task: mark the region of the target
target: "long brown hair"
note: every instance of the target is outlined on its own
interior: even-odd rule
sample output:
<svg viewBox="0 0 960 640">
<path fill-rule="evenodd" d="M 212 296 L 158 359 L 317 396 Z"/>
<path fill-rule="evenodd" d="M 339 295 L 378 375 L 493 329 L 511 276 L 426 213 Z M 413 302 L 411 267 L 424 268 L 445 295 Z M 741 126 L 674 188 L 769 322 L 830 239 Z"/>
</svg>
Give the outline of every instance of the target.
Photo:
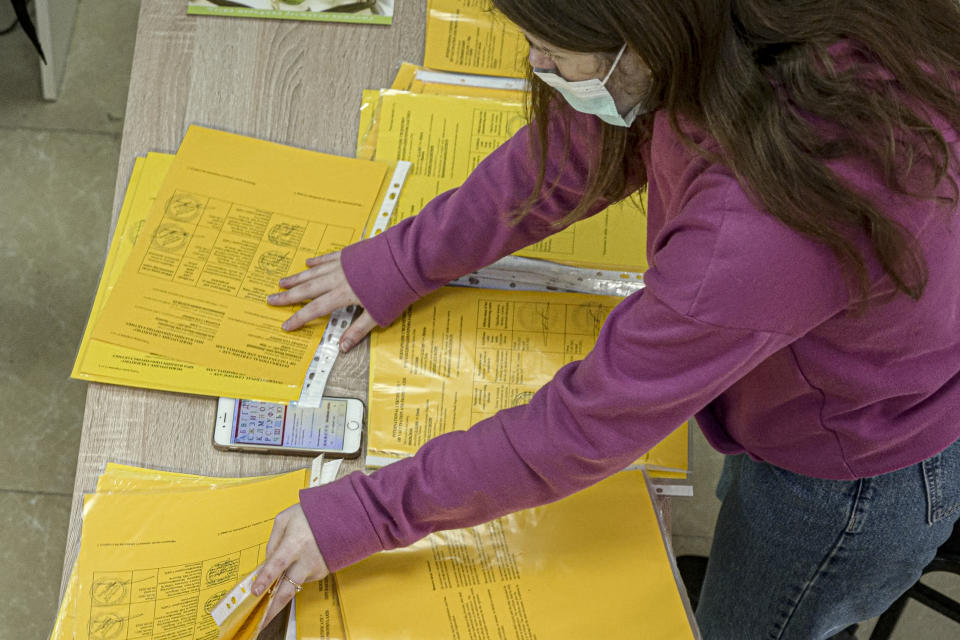
<svg viewBox="0 0 960 640">
<path fill-rule="evenodd" d="M 853 239 L 864 232 L 880 264 L 897 288 L 915 299 L 921 296 L 927 281 L 927 265 L 908 229 L 883 213 L 881 205 L 851 187 L 830 170 L 827 161 L 855 156 L 872 167 L 893 192 L 956 206 L 959 191 L 947 168 L 958 160 L 928 114 L 935 112 L 960 131 L 960 105 L 956 89 L 960 75 L 960 4 L 955 0 L 794 0 L 525 0 L 492 0 L 492 4 L 509 19 L 544 42 L 570 51 L 612 54 L 625 42 L 653 72 L 649 100 L 666 111 L 675 132 L 699 152 L 729 167 L 755 203 L 790 227 L 827 245 L 837 256 L 863 300 L 870 288 L 866 259 Z M 652 119 L 646 116 L 627 129 L 604 124 L 583 199 L 570 218 L 581 217 L 598 198 L 622 199 L 637 145 L 649 137 Z M 533 148 L 542 170 L 528 208 L 543 186 L 547 123 L 557 94 L 531 74 L 530 114 L 537 127 Z M 691 122 L 718 141 L 722 154 L 715 156 L 701 149 L 682 131 L 681 122 Z M 862 64 L 840 69 L 827 49 L 843 41 L 854 47 Z M 897 80 L 877 78 L 877 67 Z"/>
</svg>

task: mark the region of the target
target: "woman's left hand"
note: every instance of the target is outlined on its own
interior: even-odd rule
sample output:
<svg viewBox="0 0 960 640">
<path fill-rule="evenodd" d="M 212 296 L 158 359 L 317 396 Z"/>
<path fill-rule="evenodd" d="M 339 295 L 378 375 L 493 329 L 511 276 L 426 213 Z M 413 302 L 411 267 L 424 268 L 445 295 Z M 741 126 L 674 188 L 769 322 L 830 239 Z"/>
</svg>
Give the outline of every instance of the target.
<svg viewBox="0 0 960 640">
<path fill-rule="evenodd" d="M 278 614 L 295 595 L 297 590 L 294 583 L 301 585 L 305 583 L 322 579 L 328 575 L 329 571 L 316 543 L 312 530 L 300 505 L 296 504 L 276 516 L 266 551 L 266 560 L 253 585 L 254 594 L 259 595 L 279 578 L 273 600 L 260 628 L 263 628 Z"/>
</svg>

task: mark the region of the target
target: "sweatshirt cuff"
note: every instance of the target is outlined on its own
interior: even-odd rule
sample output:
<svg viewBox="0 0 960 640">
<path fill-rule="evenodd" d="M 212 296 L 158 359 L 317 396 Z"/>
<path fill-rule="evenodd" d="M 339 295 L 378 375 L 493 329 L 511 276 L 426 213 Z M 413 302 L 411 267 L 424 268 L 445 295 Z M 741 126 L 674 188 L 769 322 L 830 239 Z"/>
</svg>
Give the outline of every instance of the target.
<svg viewBox="0 0 960 640">
<path fill-rule="evenodd" d="M 322 486 L 300 490 L 300 504 L 314 535 L 315 540 L 329 570 L 332 573 L 361 560 L 384 549 L 353 487 L 351 476 L 362 472 L 358 471 L 338 481 Z"/>
<path fill-rule="evenodd" d="M 402 314 L 405 309 L 420 297 L 410 286 L 398 268 L 387 239 L 387 233 L 382 233 L 364 241 L 347 246 L 341 252 L 341 264 L 349 284 L 365 309 L 381 327 L 386 327 Z"/>
</svg>

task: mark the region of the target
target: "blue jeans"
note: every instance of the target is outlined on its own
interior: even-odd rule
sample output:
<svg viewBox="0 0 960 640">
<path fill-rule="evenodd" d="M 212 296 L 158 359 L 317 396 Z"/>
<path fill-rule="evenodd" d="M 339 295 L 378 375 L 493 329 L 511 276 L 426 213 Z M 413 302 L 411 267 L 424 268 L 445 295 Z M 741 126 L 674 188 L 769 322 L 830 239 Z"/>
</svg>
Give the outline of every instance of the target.
<svg viewBox="0 0 960 640">
<path fill-rule="evenodd" d="M 852 481 L 821 480 L 800 475 L 740 455 L 727 457 L 717 491 L 722 503 L 696 615 L 704 640 L 810 640 L 827 638 L 855 623 L 878 616 L 919 577 L 960 516 L 960 440 L 941 453 L 916 465 L 883 475 Z"/>
</svg>

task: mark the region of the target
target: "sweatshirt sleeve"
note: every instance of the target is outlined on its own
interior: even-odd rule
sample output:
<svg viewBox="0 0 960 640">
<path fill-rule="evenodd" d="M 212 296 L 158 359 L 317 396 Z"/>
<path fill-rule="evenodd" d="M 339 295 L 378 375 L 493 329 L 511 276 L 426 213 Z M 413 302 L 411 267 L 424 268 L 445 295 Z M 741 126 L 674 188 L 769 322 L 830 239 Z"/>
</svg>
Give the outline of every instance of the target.
<svg viewBox="0 0 960 640">
<path fill-rule="evenodd" d="M 505 410 L 465 431 L 446 434 L 427 442 L 414 457 L 391 464 L 369 476 L 357 472 L 333 484 L 301 491 L 301 503 L 327 564 L 333 572 L 378 551 L 408 545 L 434 531 L 476 525 L 510 512 L 554 501 L 584 488 L 628 466 L 744 373 L 788 341 L 785 335 L 711 326 L 677 312 L 648 291 L 636 293 L 615 308 L 601 331 L 597 345 L 584 360 L 567 365 L 525 406 Z"/>
<path fill-rule="evenodd" d="M 335 571 L 378 551 L 408 545 L 435 531 L 476 525 L 507 513 L 560 499 L 620 471 L 764 361 L 838 312 L 845 303 L 835 261 L 830 252 L 754 210 L 746 198 L 729 199 L 730 193 L 741 193 L 732 176 L 707 175 L 688 188 L 683 207 L 692 214 L 672 224 L 658 246 L 645 289 L 625 298 L 609 315 L 592 350 L 583 360 L 566 365 L 524 406 L 507 409 L 465 431 L 448 433 L 426 443 L 415 456 L 392 464 L 368 476 L 358 472 L 329 485 L 301 491 L 301 504 L 329 568 Z"/>
<path fill-rule="evenodd" d="M 364 307 L 382 327 L 390 324 L 414 301 L 452 280 L 476 270 L 560 230 L 554 224 L 575 208 L 584 192 L 588 170 L 588 141 L 599 134 L 598 119 L 568 110 L 566 116 L 552 119 L 548 134 L 550 150 L 540 202 L 517 225 L 510 222 L 509 215 L 534 192 L 538 159 L 531 157 L 530 142 L 531 128 L 526 126 L 487 157 L 459 188 L 443 193 L 431 201 L 418 215 L 404 220 L 379 235 L 347 247 L 341 253 L 343 267 L 348 281 Z M 609 202 L 598 202 L 589 210 L 591 215 L 606 207 Z M 568 130 L 569 134 L 569 153 L 563 153 Z"/>
</svg>

